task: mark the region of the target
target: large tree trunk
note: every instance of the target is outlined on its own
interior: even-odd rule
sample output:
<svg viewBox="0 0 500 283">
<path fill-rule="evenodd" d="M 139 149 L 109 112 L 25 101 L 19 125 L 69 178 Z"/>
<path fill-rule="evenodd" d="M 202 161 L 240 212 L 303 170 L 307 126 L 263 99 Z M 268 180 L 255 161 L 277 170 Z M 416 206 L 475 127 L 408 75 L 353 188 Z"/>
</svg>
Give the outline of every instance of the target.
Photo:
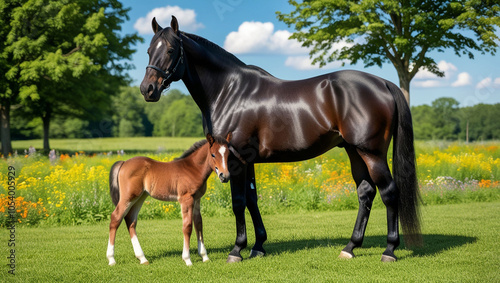
<svg viewBox="0 0 500 283">
<path fill-rule="evenodd" d="M 0 105 L 0 124 L 1 129 L 0 130 L 2 150 L 2 156 L 7 157 L 12 151 L 11 139 L 10 130 L 10 102 L 8 101 L 3 101 L 2 105 Z"/>
<path fill-rule="evenodd" d="M 410 80 L 407 75 L 406 77 L 404 74 L 399 74 L 399 72 L 398 72 L 400 87 L 403 93 L 408 104 L 409 107 L 410 105 Z"/>
<path fill-rule="evenodd" d="M 43 127 L 43 148 L 44 152 L 48 153 L 50 151 L 49 140 L 49 131 L 51 115 L 51 109 L 48 109 L 44 115 L 42 115 Z"/>
</svg>

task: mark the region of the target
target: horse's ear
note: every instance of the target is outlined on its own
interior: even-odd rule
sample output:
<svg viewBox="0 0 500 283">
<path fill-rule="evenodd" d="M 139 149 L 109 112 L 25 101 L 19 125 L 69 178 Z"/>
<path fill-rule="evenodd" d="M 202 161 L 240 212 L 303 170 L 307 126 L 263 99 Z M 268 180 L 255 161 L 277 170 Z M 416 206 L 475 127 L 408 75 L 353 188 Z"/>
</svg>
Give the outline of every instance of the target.
<svg viewBox="0 0 500 283">
<path fill-rule="evenodd" d="M 206 136 L 206 138 L 209 143 L 210 147 L 215 143 L 215 139 L 213 137 L 209 132 Z"/>
<path fill-rule="evenodd" d="M 179 29 L 179 25 L 177 20 L 175 16 L 172 15 L 171 26 L 171 27 L 175 33 L 176 34 L 178 33 Z"/>
<path fill-rule="evenodd" d="M 232 138 L 232 132 L 228 132 L 227 137 L 226 135 L 226 140 L 229 144 Z"/>
<path fill-rule="evenodd" d="M 163 29 L 157 22 L 155 16 L 152 21 L 152 28 L 155 34 L 159 31 Z"/>
</svg>

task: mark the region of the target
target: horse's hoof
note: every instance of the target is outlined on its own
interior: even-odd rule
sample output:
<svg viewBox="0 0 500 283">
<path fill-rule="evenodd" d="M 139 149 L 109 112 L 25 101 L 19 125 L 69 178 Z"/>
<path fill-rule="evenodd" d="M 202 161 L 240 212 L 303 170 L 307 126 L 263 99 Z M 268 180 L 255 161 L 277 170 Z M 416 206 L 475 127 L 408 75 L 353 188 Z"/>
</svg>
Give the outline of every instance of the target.
<svg viewBox="0 0 500 283">
<path fill-rule="evenodd" d="M 349 253 L 344 251 L 341 251 L 340 256 L 339 254 L 338 258 L 345 259 L 350 259 L 354 258 L 354 254 Z"/>
<path fill-rule="evenodd" d="M 398 258 L 387 255 L 382 255 L 381 261 L 384 262 L 394 262 L 398 260 L 396 259 Z"/>
<path fill-rule="evenodd" d="M 144 262 L 139 263 L 142 265 L 149 265 L 149 261 L 145 260 L 147 261 Z"/>
<path fill-rule="evenodd" d="M 203 262 L 207 262 L 211 260 L 206 256 L 205 255 L 202 259 Z"/>
<path fill-rule="evenodd" d="M 265 252 L 254 250 L 252 249 L 250 254 L 249 257 L 250 259 L 256 257 L 263 257 L 265 256 Z"/>
<path fill-rule="evenodd" d="M 109 261 L 109 266 L 113 266 L 117 263 L 114 261 L 110 262 Z"/>
<path fill-rule="evenodd" d="M 240 262 L 244 259 L 240 256 L 237 256 L 229 255 L 227 261 L 225 262 L 230 263 Z"/>
</svg>

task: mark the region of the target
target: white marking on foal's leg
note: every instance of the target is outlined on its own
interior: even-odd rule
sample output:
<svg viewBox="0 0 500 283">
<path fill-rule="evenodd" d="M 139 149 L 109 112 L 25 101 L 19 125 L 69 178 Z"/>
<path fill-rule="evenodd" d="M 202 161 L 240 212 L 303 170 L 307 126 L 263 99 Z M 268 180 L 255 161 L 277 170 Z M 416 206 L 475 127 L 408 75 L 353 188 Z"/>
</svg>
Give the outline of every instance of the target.
<svg viewBox="0 0 500 283">
<path fill-rule="evenodd" d="M 192 266 L 192 263 L 190 259 L 190 254 L 189 250 L 188 243 L 187 244 L 185 239 L 184 241 L 184 245 L 182 254 L 182 258 L 185 262 L 187 266 Z"/>
<path fill-rule="evenodd" d="M 116 264 L 116 262 L 114 258 L 114 245 L 111 245 L 110 240 L 108 240 L 108 246 L 106 256 L 107 257 L 109 261 L 109 265 L 112 266 Z"/>
<path fill-rule="evenodd" d="M 227 149 L 226 146 L 221 146 L 219 150 L 220 155 L 221 153 L 222 161 L 222 169 L 224 169 L 225 171 L 226 167 L 224 156 L 226 149 Z"/>
<path fill-rule="evenodd" d="M 148 264 L 148 262 L 141 247 L 137 237 L 135 234 L 131 239 L 131 240 L 136 258 L 138 258 L 139 259 L 141 264 Z"/>
<path fill-rule="evenodd" d="M 203 242 L 198 239 L 198 253 L 202 258 L 203 262 L 209 261 L 209 258 L 208 258 L 206 249 Z"/>
</svg>

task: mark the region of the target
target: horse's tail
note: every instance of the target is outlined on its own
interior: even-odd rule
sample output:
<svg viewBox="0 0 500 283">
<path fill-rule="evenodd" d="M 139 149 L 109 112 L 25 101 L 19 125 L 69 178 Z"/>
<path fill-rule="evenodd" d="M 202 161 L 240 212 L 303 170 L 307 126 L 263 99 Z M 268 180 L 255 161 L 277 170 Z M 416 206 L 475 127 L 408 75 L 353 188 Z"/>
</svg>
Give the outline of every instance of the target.
<svg viewBox="0 0 500 283">
<path fill-rule="evenodd" d="M 398 209 L 405 242 L 408 245 L 421 245 L 422 241 L 420 226 L 420 217 L 419 208 L 420 196 L 416 172 L 416 167 L 414 141 L 411 112 L 407 102 L 400 88 L 392 83 L 388 82 L 386 84 L 393 96 L 395 101 L 397 114 L 397 124 L 394 131 L 393 150 L 393 174 L 396 185 L 399 191 L 399 198 Z"/>
<path fill-rule="evenodd" d="M 110 171 L 109 178 L 110 194 L 112 201 L 115 206 L 117 205 L 120 197 L 119 183 L 118 178 L 120 169 L 124 162 L 125 161 L 116 161 L 112 166 Z"/>
</svg>

